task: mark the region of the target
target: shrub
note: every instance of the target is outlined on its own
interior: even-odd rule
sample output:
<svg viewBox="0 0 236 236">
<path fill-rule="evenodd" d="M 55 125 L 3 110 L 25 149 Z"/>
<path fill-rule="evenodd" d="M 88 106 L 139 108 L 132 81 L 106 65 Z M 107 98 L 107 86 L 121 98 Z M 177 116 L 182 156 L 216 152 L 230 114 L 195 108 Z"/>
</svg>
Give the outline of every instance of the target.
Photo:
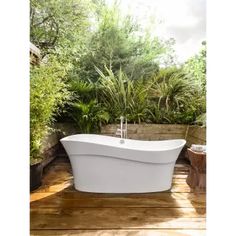
<svg viewBox="0 0 236 236">
<path fill-rule="evenodd" d="M 199 84 L 202 88 L 202 90 L 205 94 L 206 90 L 206 42 L 202 42 L 202 47 L 199 53 L 189 59 L 184 65 L 184 69 L 195 81 L 199 83 Z"/>
<path fill-rule="evenodd" d="M 151 83 L 151 87 L 149 91 L 149 97 L 151 101 L 150 115 L 151 114 L 150 118 L 152 122 L 159 123 L 193 123 L 198 115 L 204 112 L 205 108 L 205 98 L 202 93 L 202 89 L 194 79 L 187 74 L 181 69 L 173 68 L 169 68 L 165 69 L 162 69 L 157 75 L 152 78 Z"/>
<path fill-rule="evenodd" d="M 99 100 L 107 110 L 111 116 L 110 121 L 114 122 L 122 116 L 126 116 L 129 122 L 136 122 L 140 123 L 140 122 L 145 120 L 147 112 L 147 106 L 148 102 L 147 97 L 147 92 L 148 88 L 144 86 L 144 81 L 142 80 L 135 81 L 128 78 L 126 74 L 120 69 L 118 74 L 116 75 L 110 70 L 106 68 L 107 75 L 103 74 L 103 72 L 97 68 L 96 69 L 100 76 L 100 78 L 98 82 L 98 86 L 99 90 L 98 95 Z"/>
<path fill-rule="evenodd" d="M 79 78 L 71 78 L 69 82 L 69 88 L 73 93 L 73 97 L 71 101 L 71 105 L 67 111 L 68 115 L 76 124 L 78 126 L 79 132 L 86 133 L 94 133 L 99 132 L 101 127 L 102 123 L 106 123 L 110 120 L 110 115 L 102 105 L 102 104 L 98 102 L 97 97 L 97 88 L 96 83 L 89 81 L 82 80 Z"/>
<path fill-rule="evenodd" d="M 41 65 L 40 67 L 35 67 L 31 68 L 30 75 L 30 140 L 30 157 L 31 163 L 37 162 L 42 159 L 41 153 L 41 149 L 42 141 L 49 129 L 49 126 L 53 123 L 55 115 L 59 115 L 59 108 L 62 108 L 65 103 L 70 99 L 70 94 L 67 89 L 67 86 L 63 80 L 64 75 L 65 77 L 65 72 L 59 64 L 55 60 L 51 60 L 49 63 Z"/>
<path fill-rule="evenodd" d="M 143 30 L 130 15 L 122 16 L 122 15 L 116 3 L 113 7 L 102 6 L 97 12 L 94 24 L 94 29 L 89 35 L 85 49 L 74 61 L 74 67 L 71 71 L 71 77 L 76 76 L 86 80 L 89 79 L 95 83 L 99 77 L 95 69 L 95 65 L 105 74 L 104 66 L 109 67 L 113 72 L 115 74 L 119 73 L 120 68 L 129 78 L 138 79 L 141 77 L 147 78 L 156 73 L 159 69 L 159 65 L 169 54 L 174 42 L 170 40 L 168 41 L 163 41 L 156 37 L 151 37 L 148 30 Z"/>
<path fill-rule="evenodd" d="M 100 131 L 101 125 L 103 123 L 107 123 L 109 120 L 110 116 L 108 112 L 104 109 L 100 103 L 98 103 L 96 99 L 93 99 L 86 103 L 85 103 L 81 101 L 78 101 L 73 104 L 73 109 L 71 113 L 71 115 L 78 127 L 80 132 L 85 133 L 95 133 Z"/>
</svg>

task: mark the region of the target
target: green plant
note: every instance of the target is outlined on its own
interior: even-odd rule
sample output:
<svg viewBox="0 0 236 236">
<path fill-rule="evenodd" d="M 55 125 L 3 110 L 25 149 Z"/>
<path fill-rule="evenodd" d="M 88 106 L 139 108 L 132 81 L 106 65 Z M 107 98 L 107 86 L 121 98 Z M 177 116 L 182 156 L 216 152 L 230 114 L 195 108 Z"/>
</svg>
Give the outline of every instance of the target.
<svg viewBox="0 0 236 236">
<path fill-rule="evenodd" d="M 30 159 L 31 163 L 37 162 L 42 159 L 41 152 L 41 148 L 43 139 L 49 130 L 50 125 L 53 123 L 55 115 L 59 115 L 61 109 L 64 105 L 70 98 L 70 94 L 67 89 L 67 86 L 63 80 L 64 75 L 65 77 L 65 72 L 60 65 L 56 61 L 52 59 L 46 64 L 44 64 L 39 67 L 35 67 L 31 68 L 30 75 Z"/>
<path fill-rule="evenodd" d="M 88 102 L 93 99 L 96 99 L 96 84 L 89 81 L 82 80 L 79 78 L 69 80 L 69 89 L 73 92 L 75 100 L 75 101 L 79 99 L 80 100 L 84 102 Z"/>
<path fill-rule="evenodd" d="M 199 83 L 199 84 L 202 88 L 203 93 L 207 92 L 206 91 L 206 42 L 202 42 L 202 47 L 199 53 L 192 57 L 185 63 L 183 69 L 184 67 L 185 72 L 189 74 L 195 81 Z"/>
<path fill-rule="evenodd" d="M 206 127 L 206 113 L 204 113 L 200 115 L 196 118 L 195 124 L 202 125 L 200 126 Z"/>
<path fill-rule="evenodd" d="M 204 109 L 204 98 L 202 95 L 201 88 L 196 81 L 187 74 L 181 69 L 173 68 L 168 68 L 166 69 L 162 69 L 151 81 L 151 88 L 149 92 L 149 97 L 151 101 L 151 115 L 150 119 L 154 122 L 159 123 L 192 123 L 196 118 Z"/>
<path fill-rule="evenodd" d="M 128 121 L 133 122 L 137 122 L 139 123 L 144 120 L 146 115 L 147 109 L 147 92 L 148 88 L 144 84 L 143 80 L 136 81 L 129 79 L 125 73 L 120 70 L 116 76 L 110 69 L 106 68 L 107 75 L 104 74 L 100 69 L 96 68 L 96 69 L 100 76 L 98 83 L 99 92 L 98 95 L 99 100 L 111 115 L 111 121 L 116 121 L 122 115 L 127 117 Z"/>
<path fill-rule="evenodd" d="M 130 15 L 123 16 L 120 11 L 117 3 L 111 7 L 104 6 L 100 7 L 95 15 L 95 19 L 94 26 L 87 39 L 87 43 L 81 57 L 79 54 L 74 61 L 74 67 L 71 71 L 71 77 L 75 76 L 86 80 L 88 79 L 94 82 L 98 80 L 99 76 L 95 70 L 95 66 L 99 68 L 104 73 L 106 73 L 105 66 L 112 70 L 114 74 L 119 73 L 120 68 L 128 77 L 133 79 L 146 78 L 156 73 L 159 69 L 159 65 L 170 52 L 174 42 L 170 40 L 168 41 L 163 41 L 156 37 L 150 37 L 151 33 L 146 28 L 144 31 Z"/>
<path fill-rule="evenodd" d="M 71 115 L 74 120 L 78 126 L 81 133 L 89 133 L 98 132 L 100 129 L 102 123 L 106 123 L 108 122 L 110 117 L 108 112 L 105 111 L 101 105 L 101 104 L 96 101 L 98 100 L 93 99 L 86 103 L 82 102 L 83 101 L 78 101 L 73 104 L 73 110 L 71 113 Z"/>
<path fill-rule="evenodd" d="M 40 148 L 42 139 L 46 134 L 50 125 L 55 119 L 60 120 L 75 121 L 82 132 L 98 132 L 102 123 L 117 121 L 121 115 L 127 116 L 129 122 L 180 123 L 190 124 L 198 121 L 198 117 L 206 112 L 206 48 L 204 43 L 202 50 L 195 56 L 191 58 L 180 68 L 175 68 L 175 53 L 173 49 L 174 39 L 162 40 L 158 37 L 152 37 L 152 28 L 143 28 L 129 15 L 122 14 L 117 3 L 109 8 L 104 1 L 82 0 L 50 0 L 46 1 L 36 0 L 30 0 L 30 40 L 41 49 L 42 55 L 46 60 L 53 55 L 58 60 L 38 68 L 33 68 L 31 72 L 31 156 L 35 158 L 40 155 Z M 70 94 L 74 94 L 70 99 L 70 103 L 65 102 Z"/>
<path fill-rule="evenodd" d="M 63 60 L 70 58 L 76 55 L 78 51 L 82 51 L 83 46 L 86 40 L 86 34 L 83 33 L 87 30 L 90 25 L 89 20 L 89 13 L 92 9 L 91 0 L 49 0 L 45 1 L 39 0 L 30 0 L 30 40 L 37 46 L 41 49 L 41 54 L 44 56 L 50 53 L 61 55 Z"/>
</svg>

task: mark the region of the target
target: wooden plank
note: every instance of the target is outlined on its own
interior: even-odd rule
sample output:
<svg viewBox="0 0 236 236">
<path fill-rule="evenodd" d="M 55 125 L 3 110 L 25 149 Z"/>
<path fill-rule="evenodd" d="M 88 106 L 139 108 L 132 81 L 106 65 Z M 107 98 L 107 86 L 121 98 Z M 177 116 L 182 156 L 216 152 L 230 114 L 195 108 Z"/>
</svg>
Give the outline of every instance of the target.
<svg viewBox="0 0 236 236">
<path fill-rule="evenodd" d="M 167 207 L 179 207 L 186 208 L 191 207 L 200 208 L 204 208 L 206 204 L 206 198 L 205 193 L 173 193 L 167 192 L 151 194 L 99 194 L 76 192 L 60 192 L 55 194 L 53 193 L 37 193 L 31 194 L 31 208 L 36 207 L 101 207 L 112 207 L 116 208 L 123 207 L 158 207 L 162 208 Z"/>
<path fill-rule="evenodd" d="M 31 229 L 110 229 L 141 228 L 164 229 L 171 228 L 180 229 L 184 228 L 189 229 L 205 229 L 205 217 L 192 217 L 193 212 L 190 208 L 189 213 L 185 212 L 180 213 L 179 208 L 175 209 L 143 208 L 133 208 L 129 209 L 125 208 L 100 208 L 72 209 L 66 208 L 61 209 L 49 208 L 44 209 L 37 209 L 36 211 L 32 210 L 30 215 L 31 219 L 30 225 Z"/>
<path fill-rule="evenodd" d="M 137 199 L 146 200 L 150 199 L 154 199 L 158 201 L 160 201 L 164 199 L 169 199 L 182 200 L 186 199 L 191 200 L 200 200 L 205 199 L 205 194 L 201 193 L 171 193 L 167 192 L 145 193 L 95 193 L 83 192 L 79 191 L 67 192 L 62 192 L 64 191 L 54 194 L 54 197 L 57 197 L 63 199 L 70 199 L 74 200 L 87 199 L 94 199 L 94 198 L 107 200 L 106 199 L 122 200 L 123 199 L 124 201 L 130 199 L 132 200 Z M 36 200 L 37 196 L 44 195 L 44 193 L 43 193 L 33 192 L 35 193 L 31 193 L 31 201 Z"/>
<path fill-rule="evenodd" d="M 205 236 L 207 231 L 203 230 L 170 230 L 160 230 L 146 229 L 143 229 L 139 230 L 31 230 L 30 236 L 78 236 L 76 235 L 82 236 L 92 236 L 90 235 L 97 236 Z"/>
<path fill-rule="evenodd" d="M 189 174 L 181 174 L 177 173 L 173 175 L 173 179 L 182 179 L 186 180 L 186 179 L 188 175 Z"/>
<path fill-rule="evenodd" d="M 142 213 L 148 216 L 157 214 L 157 218 L 169 218 L 174 217 L 174 218 L 178 217 L 189 218 L 189 217 L 196 218 L 206 217 L 206 209 L 204 208 L 198 208 L 197 210 L 193 208 L 151 208 L 147 207 L 139 208 L 133 207 L 128 209 L 124 207 L 118 208 L 108 207 L 104 208 L 92 208 L 82 207 L 78 208 L 66 207 L 65 208 L 59 207 L 58 208 L 52 207 L 47 207 L 43 208 L 31 208 L 30 211 L 32 215 L 37 214 L 43 214 L 66 215 L 75 216 L 82 215 L 85 217 L 95 217 L 100 214 L 103 215 L 113 215 L 117 214 L 123 215 L 127 213 L 129 210 L 130 214 L 136 214 L 136 212 L 141 215 Z"/>
<path fill-rule="evenodd" d="M 170 192 L 175 193 L 186 193 L 193 192 L 193 190 L 186 184 L 181 184 L 183 185 L 177 184 L 173 184 L 171 189 Z"/>
</svg>

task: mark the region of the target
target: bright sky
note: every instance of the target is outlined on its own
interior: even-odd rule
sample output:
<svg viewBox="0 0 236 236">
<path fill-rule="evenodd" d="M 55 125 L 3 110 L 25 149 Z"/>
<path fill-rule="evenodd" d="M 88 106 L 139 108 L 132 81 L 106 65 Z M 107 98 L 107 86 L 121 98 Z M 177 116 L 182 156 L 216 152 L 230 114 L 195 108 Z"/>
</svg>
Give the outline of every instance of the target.
<svg viewBox="0 0 236 236">
<path fill-rule="evenodd" d="M 175 48 L 178 59 L 179 62 L 183 62 L 190 57 L 197 53 L 201 47 L 201 42 L 206 39 L 206 0 L 119 0 L 122 12 L 127 13 L 131 13 L 138 21 L 141 25 L 146 26 L 150 20 L 155 23 L 153 26 L 153 34 L 161 37 L 165 39 L 172 38 L 176 39 L 176 44 Z M 110 4 L 114 1 L 112 0 L 105 0 Z"/>
</svg>

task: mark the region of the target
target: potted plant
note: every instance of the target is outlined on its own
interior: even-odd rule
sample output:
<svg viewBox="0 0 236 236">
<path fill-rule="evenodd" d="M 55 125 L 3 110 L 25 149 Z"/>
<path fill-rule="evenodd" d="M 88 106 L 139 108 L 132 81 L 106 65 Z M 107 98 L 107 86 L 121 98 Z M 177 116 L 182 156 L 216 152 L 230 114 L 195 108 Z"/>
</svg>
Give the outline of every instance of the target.
<svg viewBox="0 0 236 236">
<path fill-rule="evenodd" d="M 30 129 L 30 191 L 37 189 L 41 184 L 41 183 L 43 168 L 42 161 L 43 163 L 44 157 L 42 151 L 42 143 L 43 139 L 46 134 L 48 127 L 44 125 L 41 125 L 40 117 L 34 117 L 33 110 L 32 108 L 31 112 Z M 33 104 L 33 103 L 34 102 L 30 103 Z"/>
<path fill-rule="evenodd" d="M 41 181 L 43 168 L 42 162 L 44 159 L 42 143 L 54 121 L 54 117 L 60 113 L 60 110 L 63 106 L 70 98 L 70 94 L 67 89 L 67 86 L 63 80 L 63 78 L 65 75 L 65 71 L 58 62 L 54 59 L 50 58 L 47 63 L 48 64 L 43 64 L 39 67 L 32 67 L 30 73 L 30 190 L 34 190 L 41 185 Z"/>
</svg>

